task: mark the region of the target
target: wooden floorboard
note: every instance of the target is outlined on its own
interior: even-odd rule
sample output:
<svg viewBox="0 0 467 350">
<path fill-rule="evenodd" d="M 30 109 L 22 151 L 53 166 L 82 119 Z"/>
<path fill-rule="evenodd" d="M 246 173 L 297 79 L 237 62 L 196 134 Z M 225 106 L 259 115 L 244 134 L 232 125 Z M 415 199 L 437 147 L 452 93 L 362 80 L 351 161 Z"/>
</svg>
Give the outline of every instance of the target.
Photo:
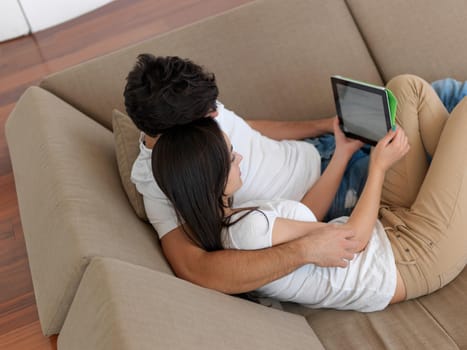
<svg viewBox="0 0 467 350">
<path fill-rule="evenodd" d="M 0 335 L 0 349 L 17 350 L 36 350 L 57 349 L 56 342 L 57 344 L 57 337 L 53 336 L 48 338 L 43 336 L 40 330 L 39 322 L 37 320 L 30 323 L 26 324 L 11 331 Z"/>
<path fill-rule="evenodd" d="M 97 10 L 61 25 L 35 34 L 0 43 L 0 349 L 56 349 L 57 336 L 46 338 L 41 334 L 23 233 L 20 219 L 14 179 L 5 136 L 5 123 L 16 102 L 28 86 L 35 85 L 45 76 L 82 62 L 127 46 L 252 1 L 247 0 L 118 0 Z"/>
</svg>

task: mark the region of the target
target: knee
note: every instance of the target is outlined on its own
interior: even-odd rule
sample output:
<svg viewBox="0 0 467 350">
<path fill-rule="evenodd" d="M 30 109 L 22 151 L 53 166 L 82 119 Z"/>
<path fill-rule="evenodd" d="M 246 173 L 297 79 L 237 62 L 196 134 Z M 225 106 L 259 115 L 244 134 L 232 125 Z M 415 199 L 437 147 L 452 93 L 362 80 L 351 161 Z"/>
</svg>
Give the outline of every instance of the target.
<svg viewBox="0 0 467 350">
<path fill-rule="evenodd" d="M 425 80 L 420 77 L 413 74 L 402 74 L 394 77 L 388 82 L 387 87 L 388 88 L 392 91 L 402 89 L 409 87 L 417 89 L 418 87 L 422 86 L 427 83 Z"/>
<path fill-rule="evenodd" d="M 428 94 L 435 93 L 430 84 L 423 79 L 415 75 L 411 74 L 402 74 L 404 75 L 399 75 L 391 79 L 387 85 L 387 88 L 393 92 L 397 99 L 400 104 L 404 105 L 409 104 L 407 105 L 419 104 L 423 96 Z"/>
</svg>

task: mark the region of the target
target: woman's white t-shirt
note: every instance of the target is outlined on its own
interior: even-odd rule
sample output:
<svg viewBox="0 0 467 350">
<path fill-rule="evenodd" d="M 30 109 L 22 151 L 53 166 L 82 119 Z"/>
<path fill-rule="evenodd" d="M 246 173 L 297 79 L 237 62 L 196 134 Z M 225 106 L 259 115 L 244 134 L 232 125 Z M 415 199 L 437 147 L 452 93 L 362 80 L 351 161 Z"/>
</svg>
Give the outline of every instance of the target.
<svg viewBox="0 0 467 350">
<path fill-rule="evenodd" d="M 235 205 L 240 205 L 248 200 L 282 198 L 300 200 L 312 185 L 319 179 L 321 162 L 319 153 L 314 146 L 306 142 L 293 140 L 279 141 L 269 139 L 250 127 L 245 121 L 218 102 L 218 115 L 215 119 L 221 128 L 229 137 L 235 151 L 242 155 L 243 159 L 240 165 L 243 186 L 235 195 Z M 133 166 L 131 174 L 131 179 L 139 192 L 143 195 L 145 208 L 149 220 L 156 230 L 160 238 L 170 231 L 179 226 L 173 207 L 156 183 L 152 174 L 151 157 L 151 149 L 146 148 L 144 144 L 140 142 L 140 153 Z"/>
<path fill-rule="evenodd" d="M 377 220 L 372 236 L 365 250 L 359 253 L 351 260 L 346 268 L 332 267 L 321 267 L 311 264 L 305 265 L 291 273 L 258 289 L 256 292 L 261 296 L 271 297 L 283 301 L 296 302 L 312 308 L 332 308 L 345 310 L 349 309 L 367 312 L 381 310 L 387 306 L 395 293 L 397 279 L 395 262 L 390 243 L 381 223 Z M 253 250 L 272 247 L 272 233 L 276 218 L 280 217 L 302 221 L 316 221 L 314 214 L 303 204 L 295 201 L 287 200 L 277 200 L 275 201 L 253 201 L 245 203 L 245 207 L 258 206 L 260 211 L 253 211 L 238 222 L 222 231 L 222 236 L 224 248 Z M 346 216 L 330 221 L 334 223 L 344 223 L 348 220 Z"/>
</svg>

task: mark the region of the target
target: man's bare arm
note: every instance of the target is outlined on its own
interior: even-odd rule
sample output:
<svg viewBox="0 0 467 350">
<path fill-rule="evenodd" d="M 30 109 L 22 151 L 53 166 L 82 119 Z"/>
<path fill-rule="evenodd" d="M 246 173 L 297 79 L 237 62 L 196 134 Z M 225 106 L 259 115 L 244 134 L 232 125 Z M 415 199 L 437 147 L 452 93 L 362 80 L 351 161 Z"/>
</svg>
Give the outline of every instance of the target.
<svg viewBox="0 0 467 350">
<path fill-rule="evenodd" d="M 323 134 L 333 132 L 333 128 L 332 123 L 335 118 L 326 118 L 322 119 L 301 121 L 282 121 L 260 120 L 247 120 L 247 123 L 254 129 L 258 131 L 263 135 L 276 140 L 287 140 L 285 139 L 296 140 L 319 136 Z"/>
<path fill-rule="evenodd" d="M 335 226 L 329 225 L 310 234 L 280 245 L 271 248 L 258 250 L 223 250 L 212 252 L 206 252 L 191 241 L 180 228 L 175 229 L 165 235 L 161 240 L 164 253 L 176 275 L 201 286 L 232 294 L 247 292 L 258 288 L 283 276 L 308 263 L 312 263 L 322 266 L 339 266 L 344 268 L 347 264 L 347 260 L 351 259 L 358 246 L 358 242 L 351 240 L 354 236 L 353 231 Z"/>
</svg>

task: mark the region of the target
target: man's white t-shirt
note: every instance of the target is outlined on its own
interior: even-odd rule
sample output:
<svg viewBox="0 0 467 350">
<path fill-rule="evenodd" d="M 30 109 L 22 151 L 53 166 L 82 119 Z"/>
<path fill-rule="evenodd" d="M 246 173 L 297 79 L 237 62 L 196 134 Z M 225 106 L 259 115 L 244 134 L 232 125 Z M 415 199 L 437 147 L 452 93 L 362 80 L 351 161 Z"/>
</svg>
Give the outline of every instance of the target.
<svg viewBox="0 0 467 350">
<path fill-rule="evenodd" d="M 250 127 L 245 121 L 218 102 L 218 116 L 216 120 L 221 128 L 229 137 L 235 151 L 242 155 L 243 159 L 240 165 L 243 186 L 234 195 L 234 205 L 238 206 L 249 200 L 276 199 L 281 198 L 285 199 L 300 200 L 320 176 L 320 155 L 314 146 L 306 142 L 289 140 L 277 141 L 266 137 Z M 141 141 L 140 146 L 140 154 L 133 165 L 131 179 L 139 192 L 143 195 L 145 208 L 149 220 L 156 230 L 161 238 L 167 233 L 179 226 L 173 207 L 159 187 L 153 177 L 151 163 L 151 151 Z"/>
<path fill-rule="evenodd" d="M 356 310 L 366 312 L 381 310 L 387 306 L 395 293 L 397 279 L 394 255 L 389 241 L 381 223 L 377 221 L 372 236 L 365 250 L 357 254 L 349 263 L 347 268 L 329 267 L 321 267 L 311 264 L 305 265 L 291 273 L 260 288 L 256 292 L 261 296 L 274 298 L 278 300 L 296 302 L 312 308 L 332 308 L 346 310 Z M 276 218 L 280 217 L 302 221 L 316 221 L 314 214 L 303 204 L 295 201 L 283 200 L 281 201 L 252 201 L 244 204 L 245 207 L 258 206 L 261 211 L 253 211 L 238 222 L 222 231 L 222 237 L 224 248 L 253 250 L 272 247 L 272 233 Z M 345 223 L 349 217 L 343 217 L 330 221 L 336 223 Z M 241 211 L 238 215 L 245 214 Z"/>
</svg>

